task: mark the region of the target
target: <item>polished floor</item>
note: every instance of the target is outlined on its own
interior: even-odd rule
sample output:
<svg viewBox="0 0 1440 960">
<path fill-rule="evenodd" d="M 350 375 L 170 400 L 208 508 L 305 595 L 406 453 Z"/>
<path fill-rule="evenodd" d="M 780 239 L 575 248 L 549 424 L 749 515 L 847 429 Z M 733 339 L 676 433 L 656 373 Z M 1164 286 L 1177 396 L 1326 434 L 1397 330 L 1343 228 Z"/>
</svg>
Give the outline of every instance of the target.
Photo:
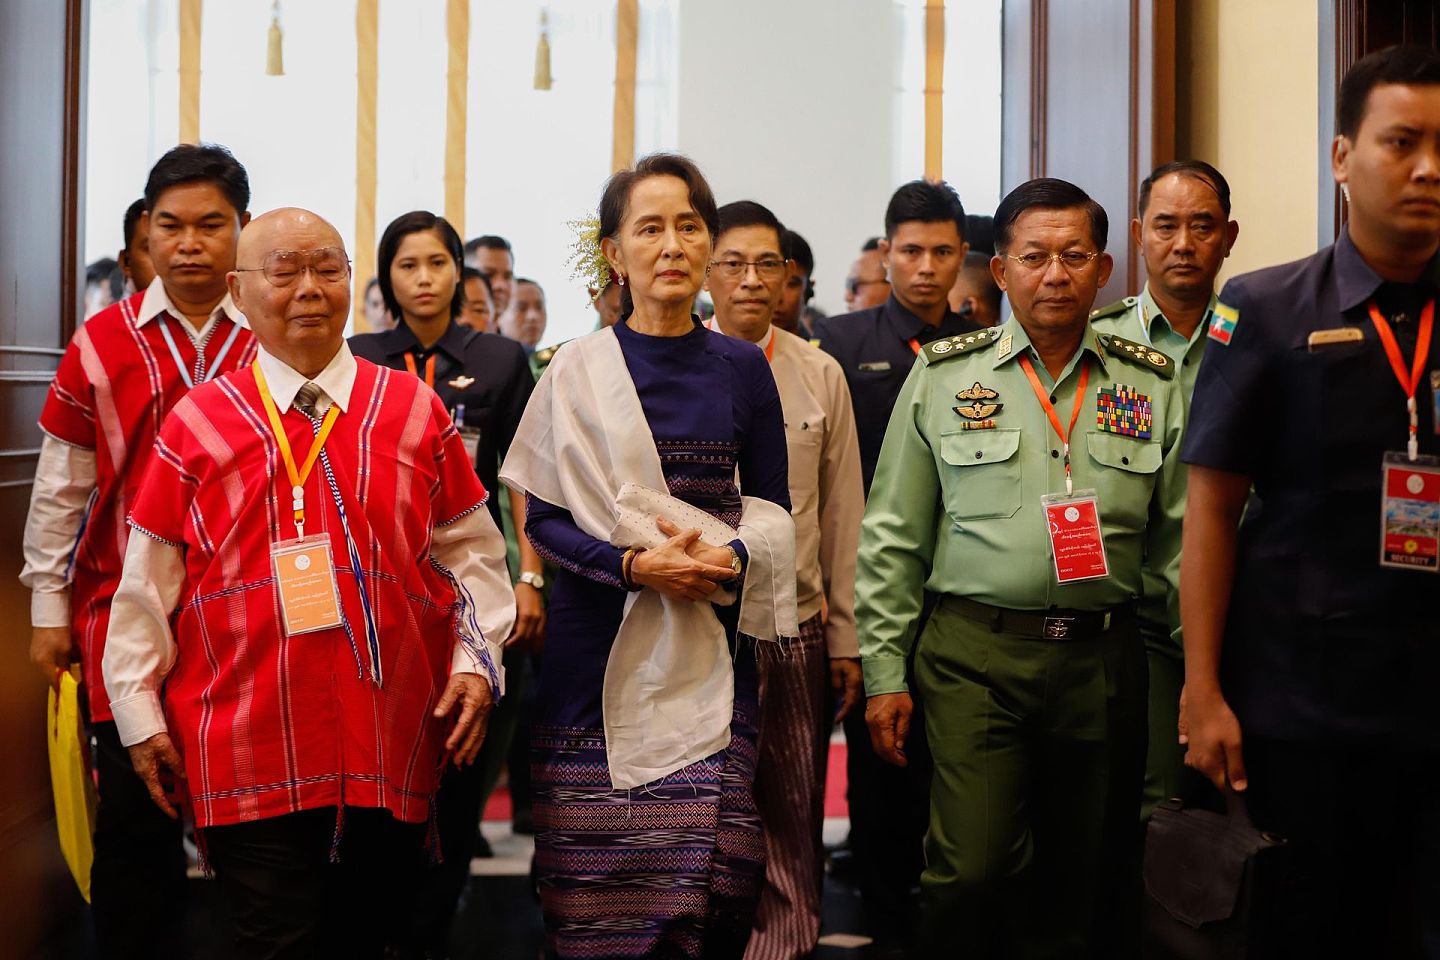
<svg viewBox="0 0 1440 960">
<path fill-rule="evenodd" d="M 544 960 L 542 917 L 530 885 L 529 869 L 533 843 L 530 837 L 511 833 L 508 822 L 487 821 L 483 829 L 494 850 L 494 857 L 472 861 L 472 878 L 457 915 L 451 947 L 450 960 Z M 859 897 L 852 887 L 827 875 L 824 902 L 825 917 L 821 943 L 814 960 L 880 960 L 891 953 L 867 936 Z M 194 905 L 186 921 L 187 939 L 195 958 L 223 960 L 227 952 L 216 937 L 221 925 L 213 884 L 196 876 L 191 880 Z M 83 928 L 74 930 L 37 957 L 47 960 L 89 960 L 95 956 L 92 932 Z M 827 842 L 843 838 L 847 821 L 837 817 L 826 822 Z"/>
</svg>

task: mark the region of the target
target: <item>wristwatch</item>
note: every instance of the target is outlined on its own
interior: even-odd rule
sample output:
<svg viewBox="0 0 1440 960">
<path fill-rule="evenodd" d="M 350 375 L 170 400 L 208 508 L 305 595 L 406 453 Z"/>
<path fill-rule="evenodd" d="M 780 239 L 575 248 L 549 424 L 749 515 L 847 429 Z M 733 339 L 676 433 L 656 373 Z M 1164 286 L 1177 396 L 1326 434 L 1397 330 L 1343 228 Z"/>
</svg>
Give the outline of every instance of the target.
<svg viewBox="0 0 1440 960">
<path fill-rule="evenodd" d="M 545 583 L 544 577 L 541 573 L 529 571 L 523 571 L 518 578 L 518 583 L 526 584 L 537 590 L 543 590 Z"/>
<path fill-rule="evenodd" d="M 731 568 L 734 574 L 738 578 L 743 572 L 743 565 L 738 552 L 733 546 L 727 546 L 731 554 Z"/>
</svg>

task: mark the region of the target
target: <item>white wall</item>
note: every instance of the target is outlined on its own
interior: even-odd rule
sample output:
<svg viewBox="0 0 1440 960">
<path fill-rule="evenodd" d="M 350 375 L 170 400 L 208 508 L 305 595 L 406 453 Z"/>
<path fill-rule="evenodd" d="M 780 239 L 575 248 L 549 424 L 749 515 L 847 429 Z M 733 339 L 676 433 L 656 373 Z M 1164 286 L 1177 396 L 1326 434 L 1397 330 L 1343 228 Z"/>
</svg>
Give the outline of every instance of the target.
<svg viewBox="0 0 1440 960">
<path fill-rule="evenodd" d="M 882 232 L 884 207 L 896 186 L 923 173 L 923 0 L 642 0 L 637 77 L 636 153 L 678 148 L 700 162 L 722 202 L 749 197 L 766 204 L 810 242 L 817 259 L 817 303 L 828 312 L 843 311 L 843 279 L 863 240 Z M 550 298 L 549 344 L 580 335 L 595 323 L 582 286 L 569 278 L 570 220 L 592 215 L 610 165 L 614 62 L 614 4 L 608 0 L 472 0 L 465 234 L 499 233 L 516 246 L 518 274 L 538 278 Z M 205 4 L 202 26 L 200 137 L 229 145 L 250 171 L 256 212 L 286 203 L 308 206 L 330 218 L 353 247 L 355 171 L 355 0 L 309 0 L 282 4 L 286 76 L 263 75 L 270 0 L 216 0 Z M 175 0 L 91 0 L 86 236 L 86 262 L 119 249 L 121 214 L 141 192 L 149 167 L 178 137 L 178 32 Z M 379 7 L 377 235 L 392 218 L 410 209 L 442 210 L 446 48 L 443 0 L 385 0 Z M 991 213 L 999 192 L 1000 0 L 952 0 L 947 11 L 945 173 L 971 212 Z M 549 11 L 554 88 L 543 92 L 531 89 L 539 10 Z"/>
<path fill-rule="evenodd" d="M 678 148 L 700 164 L 721 202 L 750 198 L 769 206 L 786 225 L 805 236 L 816 255 L 817 306 L 831 313 L 844 312 L 843 280 L 864 239 L 883 233 L 884 208 L 898 184 L 923 175 L 923 0 L 728 0 L 721 2 L 682 1 L 679 6 Z M 1000 3 L 965 0 L 947 7 L 945 172 L 970 212 L 990 214 L 999 200 Z"/>
</svg>

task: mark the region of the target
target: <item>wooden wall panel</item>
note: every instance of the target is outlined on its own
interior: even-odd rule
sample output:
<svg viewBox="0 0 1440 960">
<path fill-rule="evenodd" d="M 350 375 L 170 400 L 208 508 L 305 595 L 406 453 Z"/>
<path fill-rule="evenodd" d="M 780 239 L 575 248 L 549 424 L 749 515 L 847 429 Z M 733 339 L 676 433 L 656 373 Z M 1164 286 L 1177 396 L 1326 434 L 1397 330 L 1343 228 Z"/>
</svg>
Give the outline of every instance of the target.
<svg viewBox="0 0 1440 960">
<path fill-rule="evenodd" d="M 1003 28 L 1002 186 L 1005 192 L 1029 178 L 1045 176 L 1067 179 L 1081 186 L 1104 206 L 1110 219 L 1109 248 L 1117 265 L 1109 285 L 1099 294 L 1098 305 L 1134 292 L 1144 283 L 1143 265 L 1128 239 L 1128 222 L 1134 215 L 1137 186 L 1155 165 L 1173 159 L 1175 119 L 1174 0 L 1099 0 L 1086 4 L 1030 0 L 1005 0 Z"/>
<path fill-rule="evenodd" d="M 82 905 L 59 854 L 52 811 L 44 730 L 45 686 L 28 661 L 28 593 L 19 586 L 20 542 L 39 443 L 37 419 L 51 374 L 79 315 L 83 270 L 79 258 L 79 213 L 82 203 L 85 2 L 81 0 L 27 0 L 0 4 L 0 89 L 25 93 L 0 97 L 0 129 L 25 133 L 0 137 L 0 754 L 5 766 L 0 782 L 0 945 L 5 956 L 27 956 L 59 931 L 78 922 Z"/>
</svg>

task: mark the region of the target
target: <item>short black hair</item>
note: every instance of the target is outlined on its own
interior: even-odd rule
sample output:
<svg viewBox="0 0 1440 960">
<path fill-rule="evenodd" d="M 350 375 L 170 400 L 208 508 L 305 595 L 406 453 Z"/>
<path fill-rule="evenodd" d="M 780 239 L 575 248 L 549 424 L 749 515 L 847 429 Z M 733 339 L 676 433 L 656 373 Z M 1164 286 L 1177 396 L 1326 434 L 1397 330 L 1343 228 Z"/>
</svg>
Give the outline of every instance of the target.
<svg viewBox="0 0 1440 960">
<path fill-rule="evenodd" d="M 143 197 L 132 202 L 125 212 L 123 220 L 122 249 L 128 249 L 134 241 L 137 227 L 146 208 L 145 201 Z"/>
<path fill-rule="evenodd" d="M 988 215 L 966 214 L 966 227 L 964 236 L 972 251 L 982 251 L 987 261 L 994 246 L 993 231 L 993 217 Z"/>
<path fill-rule="evenodd" d="M 972 274 L 981 279 L 985 299 L 990 306 L 993 313 L 998 315 L 1002 307 L 1003 295 L 990 270 L 990 255 L 982 251 L 972 249 L 967 254 L 962 264 L 962 274 Z"/>
<path fill-rule="evenodd" d="M 808 277 L 812 276 L 814 269 L 814 257 L 812 249 L 804 237 L 795 231 L 786 229 L 782 236 L 782 254 L 786 259 L 794 262 L 801 271 Z"/>
<path fill-rule="evenodd" d="M 897 189 L 888 204 L 885 216 L 885 236 L 892 239 L 899 225 L 910 222 L 936 223 L 949 221 L 954 223 L 961 242 L 965 237 L 965 211 L 958 195 L 948 183 L 923 180 L 910 181 Z"/>
<path fill-rule="evenodd" d="M 1075 184 L 1056 178 L 1036 178 L 1021 184 L 1006 195 L 996 210 L 994 218 L 995 253 L 1003 255 L 1010 243 L 1012 226 L 1021 214 L 1032 209 L 1068 210 L 1082 207 L 1088 214 L 1092 240 L 1098 252 L 1105 252 L 1108 236 L 1108 217 L 1103 207 Z"/>
<path fill-rule="evenodd" d="M 1137 215 L 1143 219 L 1149 203 L 1153 186 L 1162 179 L 1172 174 L 1197 180 L 1207 185 L 1216 193 L 1225 216 L 1228 220 L 1231 212 L 1231 199 L 1230 186 L 1222 174 L 1215 167 L 1201 160 L 1189 159 L 1172 161 L 1158 167 L 1141 183 L 1138 194 L 1137 207 Z"/>
<path fill-rule="evenodd" d="M 540 283 L 532 278 L 522 277 L 518 277 L 514 279 L 515 286 L 524 285 L 532 286 L 541 292 L 542 300 L 545 296 L 545 290 Z"/>
<path fill-rule="evenodd" d="M 247 171 L 226 147 L 211 143 L 181 144 L 170 149 L 155 163 L 149 174 L 144 193 L 145 210 L 154 210 L 161 195 L 168 189 L 188 183 L 205 181 L 214 183 L 234 209 L 237 217 L 248 210 L 251 195 Z"/>
<path fill-rule="evenodd" d="M 749 200 L 728 202 L 718 208 L 718 219 L 719 229 L 714 238 L 717 246 L 721 235 L 731 230 L 746 227 L 764 227 L 774 231 L 778 248 L 783 249 L 785 229 L 773 212 L 758 202 Z"/>
<path fill-rule="evenodd" d="M 103 257 L 87 265 L 86 272 L 86 284 L 93 284 L 102 281 L 107 282 L 118 266 L 117 260 L 109 257 Z"/>
<path fill-rule="evenodd" d="M 367 297 L 371 290 L 380 285 L 380 282 L 378 276 L 372 276 L 366 284 L 365 293 Z"/>
<path fill-rule="evenodd" d="M 390 315 L 403 323 L 404 314 L 396 300 L 390 273 L 399 248 L 405 237 L 415 233 L 433 231 L 454 260 L 457 273 L 457 280 L 450 304 L 450 314 L 452 318 L 460 314 L 464 304 L 463 286 L 459 279 L 459 272 L 463 262 L 462 240 L 447 220 L 429 211 L 418 210 L 401 215 L 387 226 L 379 242 L 377 253 L 377 274 L 386 308 Z"/>
<path fill-rule="evenodd" d="M 1352 140 L 1356 137 L 1364 117 L 1370 93 L 1377 86 L 1387 84 L 1418 85 L 1440 85 L 1440 51 L 1417 45 L 1400 45 L 1388 47 L 1365 56 L 1348 70 L 1339 87 L 1336 110 L 1337 132 Z"/>
<path fill-rule="evenodd" d="M 480 280 L 486 288 L 487 292 L 493 300 L 493 287 L 490 278 L 484 273 L 475 268 L 468 266 L 462 266 L 460 281 L 460 285 L 463 293 L 463 288 L 465 284 L 474 279 Z"/>
<path fill-rule="evenodd" d="M 463 249 L 463 255 L 470 255 L 482 248 L 501 250 L 509 254 L 513 263 L 514 255 L 511 244 L 504 238 L 497 235 L 482 235 L 465 242 Z"/>
<path fill-rule="evenodd" d="M 862 245 L 860 252 L 867 252 L 874 251 L 879 249 L 879 245 L 883 238 L 878 236 L 874 236 L 867 239 Z"/>
</svg>

